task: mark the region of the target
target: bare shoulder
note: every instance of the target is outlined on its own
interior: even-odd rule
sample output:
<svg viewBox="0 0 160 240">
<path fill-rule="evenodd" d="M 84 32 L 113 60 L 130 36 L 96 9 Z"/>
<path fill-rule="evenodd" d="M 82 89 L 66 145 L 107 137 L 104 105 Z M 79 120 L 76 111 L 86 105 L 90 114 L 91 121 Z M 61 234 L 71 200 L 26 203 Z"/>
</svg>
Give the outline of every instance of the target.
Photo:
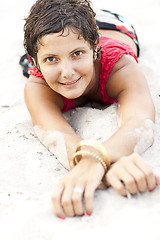
<svg viewBox="0 0 160 240">
<path fill-rule="evenodd" d="M 49 101 L 53 104 L 56 104 L 61 110 L 63 107 L 63 101 L 62 96 L 58 94 L 49 87 L 45 80 L 39 77 L 37 77 L 33 75 L 31 75 L 27 81 L 25 85 L 24 92 L 26 102 L 30 102 L 30 100 L 34 99 L 34 101 L 35 104 L 38 100 L 39 102 L 39 103 Z M 37 98 L 37 101 L 35 101 L 36 100 Z"/>
<path fill-rule="evenodd" d="M 128 55 L 124 54 L 116 63 L 113 67 L 110 73 L 109 78 L 106 85 L 106 88 L 108 95 L 114 98 L 118 98 L 118 97 L 122 91 L 126 90 L 132 92 L 138 92 L 143 89 L 148 91 L 148 85 L 145 77 L 139 65 L 134 58 L 130 55 Z"/>
<path fill-rule="evenodd" d="M 48 85 L 45 80 L 40 77 L 34 76 L 35 75 L 30 75 L 28 79 L 27 80 L 26 85 L 31 84 L 29 83 L 33 83 L 42 84 L 48 86 Z"/>
<path fill-rule="evenodd" d="M 126 67 L 130 67 L 130 66 L 134 67 L 133 66 L 137 68 L 138 69 L 140 69 L 139 64 L 138 65 L 134 57 L 130 55 L 126 54 L 122 54 L 124 55 L 116 62 L 111 71 L 110 76 L 111 78 L 113 74 L 118 71 L 125 68 Z"/>
<path fill-rule="evenodd" d="M 132 56 L 127 55 L 123 55 L 123 57 L 117 62 L 113 68 L 108 81 L 106 85 L 106 91 L 110 97 L 118 99 L 120 109 L 119 113 L 123 115 L 123 120 L 125 121 L 135 116 L 154 120 L 155 116 L 155 110 L 154 105 L 150 91 L 148 85 L 146 78 L 139 65 Z"/>
</svg>

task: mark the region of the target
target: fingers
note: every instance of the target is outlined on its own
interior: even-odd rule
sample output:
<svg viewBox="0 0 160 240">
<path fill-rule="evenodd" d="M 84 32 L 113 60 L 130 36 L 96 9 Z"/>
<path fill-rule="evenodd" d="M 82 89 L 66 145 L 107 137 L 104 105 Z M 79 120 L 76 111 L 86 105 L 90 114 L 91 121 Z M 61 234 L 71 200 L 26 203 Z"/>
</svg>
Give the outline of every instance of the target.
<svg viewBox="0 0 160 240">
<path fill-rule="evenodd" d="M 75 187 L 73 185 L 68 187 L 64 185 L 59 184 L 57 188 L 55 190 L 52 197 L 52 201 L 54 209 L 55 215 L 63 219 L 65 216 L 72 217 L 76 215 L 83 215 L 84 212 L 82 202 L 83 191 L 83 187 L 81 188 L 77 188 L 79 187 L 73 188 Z M 80 189 L 79 190 L 78 192 L 76 189 Z M 74 191 L 74 188 L 76 190 Z M 80 190 L 81 189 L 81 192 Z"/>
<path fill-rule="evenodd" d="M 130 193 L 133 194 L 137 193 L 137 191 L 142 192 L 146 191 L 147 189 L 147 184 L 146 177 L 143 171 L 135 165 L 133 161 L 129 161 L 132 159 L 123 158 L 121 162 L 122 166 L 128 172 L 130 176 L 127 176 L 128 179 L 127 182 L 123 179 L 126 184 L 126 186 Z"/>
<path fill-rule="evenodd" d="M 92 214 L 93 208 L 93 203 L 94 193 L 97 187 L 98 186 L 94 184 L 94 185 L 90 183 L 89 182 L 86 186 L 84 195 L 85 207 L 85 208 L 87 215 L 91 216 L 90 215 Z"/>
<path fill-rule="evenodd" d="M 93 203 L 94 193 L 96 189 L 98 184 L 93 183 L 92 181 L 88 181 L 86 185 L 86 186 L 78 184 L 75 186 L 70 184 L 66 186 L 62 184 L 59 184 L 57 188 L 55 190 L 52 197 L 52 201 L 54 209 L 55 215 L 63 219 L 64 219 L 66 215 L 67 217 L 71 217 L 76 216 L 74 215 L 80 216 L 84 215 L 84 211 L 85 212 L 90 216 L 93 210 Z M 83 197 L 84 199 L 84 207 L 83 204 Z"/>
<path fill-rule="evenodd" d="M 88 170 L 85 175 L 83 171 L 85 167 L 81 168 L 82 170 L 77 178 L 77 171 L 75 167 L 70 173 L 63 179 L 55 190 L 53 194 L 52 201 L 54 209 L 55 215 L 64 220 L 65 216 L 72 217 L 76 215 L 80 216 L 84 215 L 84 211 L 90 216 L 93 210 L 93 203 L 94 193 L 100 182 L 103 176 L 103 172 L 100 165 L 94 165 L 90 175 Z M 147 190 L 151 191 L 155 188 L 156 184 L 160 184 L 160 176 L 155 176 L 150 168 L 141 157 L 137 154 L 133 154 L 127 157 L 123 157 L 117 162 L 112 165 L 110 169 L 106 174 L 104 178 L 106 186 L 112 186 L 117 192 L 123 196 L 126 196 L 128 192 L 132 194 L 136 194 L 138 192 L 143 192 Z M 97 179 L 92 177 L 96 175 Z M 84 203 L 82 202 L 84 198 Z"/>
<path fill-rule="evenodd" d="M 120 195 L 125 196 L 126 196 L 127 193 L 126 192 L 125 186 L 124 185 L 121 181 L 118 176 L 111 171 L 109 171 L 108 174 L 107 173 L 104 180 L 106 185 L 108 186 L 112 186 Z"/>
<path fill-rule="evenodd" d="M 155 176 L 151 169 L 145 162 L 138 154 L 133 154 L 129 156 L 121 158 L 118 162 L 115 163 L 106 175 L 105 178 L 106 184 L 111 186 L 122 195 L 126 195 L 126 192 L 125 187 L 126 187 L 130 194 L 135 194 L 138 192 L 144 192 L 147 190 L 153 190 L 159 180 Z"/>
<path fill-rule="evenodd" d="M 61 182 L 55 190 L 53 194 L 52 200 L 54 208 L 55 214 L 61 218 L 65 216 L 72 217 L 76 215 L 80 216 L 84 214 L 85 210 L 89 216 L 90 214 L 91 216 L 93 205 L 93 199 L 95 190 L 98 186 L 104 175 L 104 169 L 102 165 L 97 161 L 93 161 L 92 159 L 84 158 L 84 159 L 80 161 L 80 163 L 73 168 L 61 181 Z M 84 199 L 84 204 L 83 201 L 83 197 Z"/>
<path fill-rule="evenodd" d="M 79 215 L 80 216 L 84 215 L 84 211 L 82 201 L 84 189 L 84 187 L 74 187 L 72 197 L 72 202 L 75 215 Z"/>
<path fill-rule="evenodd" d="M 149 189 L 154 189 L 156 185 L 156 178 L 152 170 L 151 169 L 145 162 L 138 154 L 134 154 L 130 156 L 133 158 L 134 158 L 134 162 L 139 169 L 144 173 L 146 181 L 147 187 Z"/>
<path fill-rule="evenodd" d="M 124 182 L 128 190 L 131 194 L 135 194 L 136 193 L 138 189 L 137 190 L 137 185 L 134 178 L 130 173 L 130 172 L 126 170 L 127 169 L 123 167 L 123 165 L 117 166 L 119 165 L 118 163 L 116 168 L 115 171 L 116 175 L 118 175 L 120 181 Z"/>
<path fill-rule="evenodd" d="M 71 217 L 73 217 L 75 214 L 74 209 L 72 203 L 72 198 L 71 200 L 73 189 L 73 187 L 69 186 L 67 187 L 65 187 L 60 203 L 64 211 L 66 216 Z"/>
<path fill-rule="evenodd" d="M 132 194 L 136 194 L 138 190 L 137 187 L 137 185 L 132 175 L 131 175 L 122 167 L 117 164 L 117 166 L 115 166 L 115 168 L 113 172 L 109 172 L 106 177 L 106 180 L 120 195 L 125 196 L 127 195 L 126 188 Z"/>
<path fill-rule="evenodd" d="M 61 199 L 64 189 L 64 185 L 60 184 L 59 184 L 56 189 L 55 188 L 51 201 L 52 199 L 52 202 L 54 210 L 56 216 L 61 218 L 63 219 L 65 218 L 65 214 L 62 207 L 61 206 L 60 201 L 61 203 Z"/>
<path fill-rule="evenodd" d="M 59 184 L 57 188 L 55 190 L 52 197 L 52 201 L 54 209 L 55 215 L 64 220 L 65 216 L 70 217 L 76 216 L 74 215 L 80 216 L 84 215 L 85 210 L 87 214 L 87 215 L 91 215 L 93 208 L 93 200 L 94 194 L 96 187 L 92 184 L 87 184 L 85 188 L 81 185 L 77 187 L 77 186 L 72 185 L 67 186 L 60 184 Z M 83 196 L 84 198 L 85 205 L 83 208 Z"/>
<path fill-rule="evenodd" d="M 68 188 L 68 187 L 60 186 L 57 188 L 55 190 L 52 197 L 52 201 L 54 209 L 55 215 L 63 219 L 66 217 L 64 216 L 71 217 L 72 217 L 76 215 L 78 216 L 82 216 L 84 215 L 84 211 L 86 211 L 87 215 L 91 215 L 93 207 L 93 200 L 95 188 L 94 189 L 92 185 L 88 185 L 84 191 L 84 187 L 75 187 L 73 186 Z M 84 193 L 84 197 L 85 207 L 83 207 L 83 191 Z"/>
</svg>

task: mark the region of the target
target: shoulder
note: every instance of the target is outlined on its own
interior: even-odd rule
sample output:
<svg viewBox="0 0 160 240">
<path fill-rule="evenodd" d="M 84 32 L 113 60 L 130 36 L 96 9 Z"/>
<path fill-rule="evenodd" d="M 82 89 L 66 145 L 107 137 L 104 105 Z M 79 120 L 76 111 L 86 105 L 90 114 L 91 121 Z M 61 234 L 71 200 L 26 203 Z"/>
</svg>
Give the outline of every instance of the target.
<svg viewBox="0 0 160 240">
<path fill-rule="evenodd" d="M 131 55 L 124 54 L 115 64 L 112 68 L 111 72 L 110 72 L 108 80 L 106 87 L 108 94 L 114 97 L 118 98 L 121 92 L 127 91 L 131 93 L 132 92 L 134 92 L 136 97 L 136 94 L 141 90 L 146 88 L 147 82 L 143 72 L 142 71 L 139 65 Z"/>
<path fill-rule="evenodd" d="M 127 44 L 119 40 L 111 38 L 105 36 L 101 36 L 99 42 L 99 47 L 101 48 L 102 56 L 102 62 L 105 63 L 105 61 L 112 62 L 113 62 L 113 65 L 121 56 L 122 58 L 123 54 L 127 54 L 133 56 L 138 63 L 137 58 L 134 52 L 131 47 Z"/>
<path fill-rule="evenodd" d="M 48 85 L 45 80 L 45 79 L 38 76 L 32 75 L 30 75 L 29 78 L 28 78 L 26 83 L 28 84 L 29 83 L 34 83 Z"/>
<path fill-rule="evenodd" d="M 25 85 L 24 90 L 25 99 L 28 103 L 29 101 L 34 99 L 34 101 L 32 101 L 32 104 L 39 101 L 39 104 L 44 103 L 51 102 L 51 103 L 56 105 L 61 109 L 63 109 L 64 104 L 62 96 L 58 94 L 49 87 L 45 80 L 40 77 L 35 76 L 31 74 Z"/>
<path fill-rule="evenodd" d="M 130 46 L 122 42 L 121 41 L 106 37 L 101 37 L 99 42 L 99 46 L 101 49 L 101 71 L 101 78 L 107 78 L 108 80 L 108 76 L 110 73 L 115 64 L 121 59 L 123 55 L 130 55 L 138 62 L 136 57 L 133 51 L 130 47 Z"/>
<path fill-rule="evenodd" d="M 129 66 L 132 64 L 136 64 L 137 66 L 137 58 L 132 50 L 129 45 L 122 42 L 121 41 L 106 37 L 102 36 L 103 37 L 100 37 L 99 45 L 101 48 L 101 54 L 102 54 L 100 62 L 101 64 L 100 77 L 100 81 L 107 83 L 106 86 L 106 90 L 108 94 L 108 87 L 114 85 L 117 90 L 117 85 L 121 81 L 116 82 L 116 85 L 112 82 L 108 80 L 112 79 L 114 75 L 115 77 L 114 73 L 125 67 L 123 66 Z"/>
</svg>

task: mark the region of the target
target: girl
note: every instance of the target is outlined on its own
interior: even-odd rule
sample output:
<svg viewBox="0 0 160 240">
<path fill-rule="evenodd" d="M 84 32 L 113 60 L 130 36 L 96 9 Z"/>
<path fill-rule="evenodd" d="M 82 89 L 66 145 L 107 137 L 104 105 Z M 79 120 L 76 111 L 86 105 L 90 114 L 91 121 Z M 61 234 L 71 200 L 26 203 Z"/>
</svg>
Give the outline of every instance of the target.
<svg viewBox="0 0 160 240">
<path fill-rule="evenodd" d="M 154 189 L 158 181 L 151 169 L 138 154 L 146 150 L 153 143 L 153 132 L 155 116 L 155 110 L 145 77 L 138 64 L 137 59 L 139 52 L 138 40 L 134 28 L 130 25 L 120 16 L 104 10 L 99 12 L 95 21 L 95 14 L 88 0 L 38 0 L 32 7 L 24 28 L 25 33 L 24 42 L 25 49 L 34 62 L 34 66 L 30 71 L 30 76 L 25 87 L 25 100 L 33 122 L 34 128 L 41 142 L 52 152 L 56 153 L 59 160 L 64 166 L 70 170 L 66 176 L 59 183 L 53 194 L 52 200 L 55 214 L 62 219 L 86 213 L 91 216 L 94 192 L 102 180 L 107 187 L 112 186 L 124 197 L 128 191 L 132 194 Z M 119 129 L 108 139 L 102 143 L 91 140 L 85 140 L 78 136 L 73 129 L 65 119 L 62 113 L 80 106 L 84 106 L 87 102 L 95 102 L 107 105 L 119 101 L 118 115 L 121 121 Z M 140 143 L 145 139 L 145 144 Z"/>
</svg>

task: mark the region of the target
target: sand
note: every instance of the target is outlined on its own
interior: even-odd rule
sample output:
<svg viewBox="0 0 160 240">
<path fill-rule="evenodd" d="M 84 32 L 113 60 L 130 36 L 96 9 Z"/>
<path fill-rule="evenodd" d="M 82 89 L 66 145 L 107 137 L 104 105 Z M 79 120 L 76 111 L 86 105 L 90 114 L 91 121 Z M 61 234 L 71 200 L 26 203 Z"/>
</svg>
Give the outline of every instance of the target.
<svg viewBox="0 0 160 240">
<path fill-rule="evenodd" d="M 99 190 L 95 192 L 94 206 L 94 210 L 91 216 L 68 218 L 64 221 L 59 219 L 54 215 L 50 198 L 53 190 L 57 183 L 67 172 L 65 168 L 59 163 L 57 159 L 40 144 L 33 130 L 32 123 L 24 102 L 23 90 L 26 79 L 22 75 L 22 70 L 18 63 L 20 56 L 24 53 L 23 44 L 23 19 L 27 14 L 30 7 L 34 1 L 28 0 L 18 0 L 10 1 L 0 0 L 0 28 L 1 32 L 0 39 L 1 53 L 0 62 L 0 81 L 1 85 L 0 92 L 0 239 L 7 240 L 31 240 L 80 239 L 97 239 L 104 238 L 113 240 L 118 238 L 123 239 L 147 239 L 160 240 L 160 186 L 153 191 L 135 195 L 130 198 L 124 198 L 119 195 L 111 188 L 107 190 Z M 160 175 L 160 136 L 159 131 L 160 109 L 160 31 L 159 27 L 160 17 L 160 0 L 136 0 L 132 1 L 128 0 L 114 0 L 110 1 L 102 0 L 93 0 L 95 8 L 102 7 L 120 13 L 131 21 L 136 28 L 141 46 L 141 54 L 139 62 L 147 78 L 156 109 L 155 140 L 153 146 L 146 151 L 143 155 L 144 158 L 156 173 Z M 68 112 L 65 116 L 71 124 L 82 137 L 97 139 L 101 141 L 108 138 L 117 128 L 117 105 L 115 104 L 104 110 L 93 109 L 88 107 Z"/>
</svg>

